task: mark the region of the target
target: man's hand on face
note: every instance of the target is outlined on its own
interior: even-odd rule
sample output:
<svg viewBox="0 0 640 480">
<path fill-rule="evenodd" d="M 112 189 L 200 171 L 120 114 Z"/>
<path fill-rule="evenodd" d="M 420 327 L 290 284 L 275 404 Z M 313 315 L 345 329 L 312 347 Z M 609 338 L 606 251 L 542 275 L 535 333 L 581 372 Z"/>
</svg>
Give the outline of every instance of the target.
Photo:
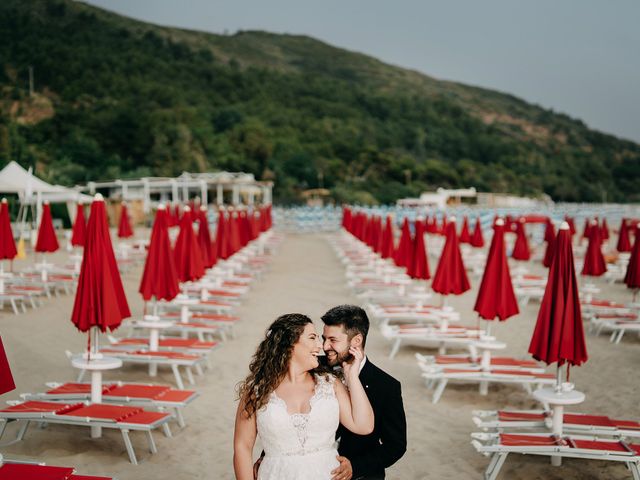
<svg viewBox="0 0 640 480">
<path fill-rule="evenodd" d="M 337 460 L 341 463 L 338 467 L 331 472 L 332 476 L 332 480 L 349 480 L 352 478 L 353 472 L 351 464 L 349 460 L 345 457 L 341 456 L 337 456 Z"/>
</svg>

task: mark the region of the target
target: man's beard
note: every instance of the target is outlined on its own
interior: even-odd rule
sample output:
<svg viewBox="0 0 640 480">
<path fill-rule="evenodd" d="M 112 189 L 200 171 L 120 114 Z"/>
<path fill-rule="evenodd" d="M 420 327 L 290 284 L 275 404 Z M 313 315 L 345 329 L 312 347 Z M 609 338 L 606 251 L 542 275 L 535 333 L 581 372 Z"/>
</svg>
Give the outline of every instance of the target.
<svg viewBox="0 0 640 480">
<path fill-rule="evenodd" d="M 327 361 L 327 364 L 331 367 L 342 366 L 343 362 L 351 362 L 353 359 L 353 355 L 347 350 L 343 352 L 338 352 L 334 350 L 329 350 L 325 352 Z M 329 357 L 329 353 L 337 353 L 336 357 Z"/>
</svg>

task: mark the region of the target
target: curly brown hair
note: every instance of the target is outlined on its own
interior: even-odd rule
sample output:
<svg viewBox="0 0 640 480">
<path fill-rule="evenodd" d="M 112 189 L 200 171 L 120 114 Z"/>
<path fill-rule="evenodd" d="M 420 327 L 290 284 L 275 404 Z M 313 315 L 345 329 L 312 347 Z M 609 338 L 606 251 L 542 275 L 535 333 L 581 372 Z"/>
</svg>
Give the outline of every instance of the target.
<svg viewBox="0 0 640 480">
<path fill-rule="evenodd" d="M 286 374 L 294 346 L 298 341 L 308 323 L 312 323 L 311 319 L 305 315 L 297 313 L 283 315 L 277 318 L 266 331 L 265 337 L 258 347 L 249 366 L 250 373 L 238 387 L 238 394 L 240 401 L 244 402 L 244 410 L 249 417 L 267 403 L 269 396 L 281 382 Z"/>
</svg>

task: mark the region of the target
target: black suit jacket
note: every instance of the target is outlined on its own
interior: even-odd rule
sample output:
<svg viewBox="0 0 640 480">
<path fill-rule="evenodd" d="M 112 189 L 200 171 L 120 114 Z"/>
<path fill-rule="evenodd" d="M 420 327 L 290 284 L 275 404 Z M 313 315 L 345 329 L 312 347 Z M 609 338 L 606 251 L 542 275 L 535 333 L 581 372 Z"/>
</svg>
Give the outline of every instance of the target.
<svg viewBox="0 0 640 480">
<path fill-rule="evenodd" d="M 358 435 L 351 432 L 341 425 L 338 430 L 337 435 L 340 439 L 339 454 L 348 458 L 352 464 L 353 472 L 353 479 L 365 476 L 374 475 L 384 479 L 384 469 L 389 467 L 402 457 L 406 450 L 406 419 L 401 394 L 401 383 L 377 367 L 367 359 L 359 377 L 372 406 L 375 417 L 374 431 L 368 435 Z"/>
</svg>

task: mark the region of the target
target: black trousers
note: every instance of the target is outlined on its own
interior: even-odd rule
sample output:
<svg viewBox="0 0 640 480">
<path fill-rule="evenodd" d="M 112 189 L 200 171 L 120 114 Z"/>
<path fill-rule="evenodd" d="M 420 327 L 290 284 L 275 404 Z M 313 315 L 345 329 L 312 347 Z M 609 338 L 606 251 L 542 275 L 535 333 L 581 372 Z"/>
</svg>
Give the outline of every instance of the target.
<svg viewBox="0 0 640 480">
<path fill-rule="evenodd" d="M 379 474 L 373 474 L 365 476 L 361 476 L 354 479 L 352 480 L 383 480 L 385 479 L 385 475 L 386 474 L 383 473 Z"/>
</svg>

